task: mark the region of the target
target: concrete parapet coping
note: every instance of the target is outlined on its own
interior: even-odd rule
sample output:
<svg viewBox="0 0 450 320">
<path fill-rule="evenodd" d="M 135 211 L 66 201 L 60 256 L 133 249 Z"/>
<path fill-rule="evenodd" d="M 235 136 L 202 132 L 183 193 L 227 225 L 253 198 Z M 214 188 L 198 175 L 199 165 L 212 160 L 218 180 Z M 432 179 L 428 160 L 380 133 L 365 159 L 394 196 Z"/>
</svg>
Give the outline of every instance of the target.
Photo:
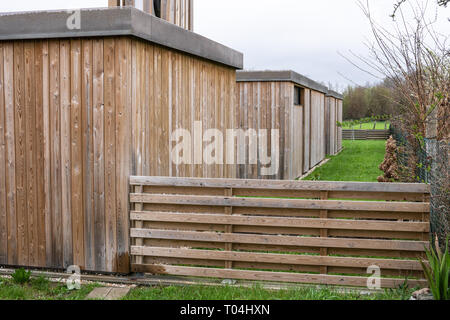
<svg viewBox="0 0 450 320">
<path fill-rule="evenodd" d="M 68 28 L 68 20 L 77 11 L 71 10 L 43 11 L 7 13 L 0 13 L 0 40 L 21 40 L 67 38 L 116 36 L 133 36 L 170 48 L 209 60 L 238 69 L 243 69 L 243 54 L 200 35 L 182 28 L 132 7 L 113 7 L 107 8 L 79 9 L 80 24 L 74 28 Z"/>
</svg>

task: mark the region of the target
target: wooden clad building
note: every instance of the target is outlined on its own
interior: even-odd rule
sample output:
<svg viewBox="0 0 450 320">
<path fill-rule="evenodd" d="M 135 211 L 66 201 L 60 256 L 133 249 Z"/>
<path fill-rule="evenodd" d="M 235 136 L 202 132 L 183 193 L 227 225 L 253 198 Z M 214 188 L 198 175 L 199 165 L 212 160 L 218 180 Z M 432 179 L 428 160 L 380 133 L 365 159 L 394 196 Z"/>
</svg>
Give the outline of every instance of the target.
<svg viewBox="0 0 450 320">
<path fill-rule="evenodd" d="M 145 12 L 156 16 L 183 28 L 188 30 L 193 31 L 194 27 L 194 10 L 193 4 L 194 0 L 108 0 L 109 7 L 123 7 L 127 6 L 134 7 Z"/>
<path fill-rule="evenodd" d="M 234 126 L 236 80 L 234 70 L 242 68 L 242 54 L 210 40 L 131 7 L 80 10 L 81 24 L 69 23 L 75 17 L 65 11 L 0 14 L 0 265 L 17 265 L 33 267 L 62 268 L 77 264 L 84 270 L 125 273 L 129 271 L 129 176 L 134 175 L 216 177 L 235 177 L 235 167 L 223 165 L 173 165 L 170 136 L 175 129 L 181 128 L 192 132 L 195 120 L 203 123 L 203 128 L 229 128 Z"/>
<path fill-rule="evenodd" d="M 326 97 L 325 119 L 326 135 L 326 154 L 331 155 L 335 155 L 339 153 L 342 149 L 342 128 L 337 125 L 338 123 L 343 121 L 343 99 L 342 95 L 330 89 Z"/>
<path fill-rule="evenodd" d="M 276 179 L 296 179 L 322 161 L 326 157 L 325 124 L 325 108 L 328 89 L 324 86 L 293 71 L 237 71 L 237 77 L 238 88 L 237 90 L 238 112 L 236 121 L 241 128 L 268 129 L 274 129 L 279 130 L 280 146 L 276 155 L 272 154 L 275 150 L 269 138 L 267 148 L 271 154 L 272 160 L 279 158 L 279 170 L 272 176 L 261 175 L 262 166 L 259 160 L 257 165 L 239 165 L 237 176 L 241 178 Z"/>
</svg>

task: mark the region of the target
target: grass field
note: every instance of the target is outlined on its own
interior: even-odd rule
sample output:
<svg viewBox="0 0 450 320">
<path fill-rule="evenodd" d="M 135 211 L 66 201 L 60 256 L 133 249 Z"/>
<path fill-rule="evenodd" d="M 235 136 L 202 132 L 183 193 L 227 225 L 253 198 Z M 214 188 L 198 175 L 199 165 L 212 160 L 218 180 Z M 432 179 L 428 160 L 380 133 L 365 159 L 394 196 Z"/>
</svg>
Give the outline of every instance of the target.
<svg viewBox="0 0 450 320">
<path fill-rule="evenodd" d="M 353 126 L 354 131 L 355 130 L 373 130 L 374 128 L 374 123 L 372 122 L 370 123 L 366 123 L 362 124 L 362 128 L 360 124 Z M 388 130 L 390 126 L 390 122 L 387 122 L 386 127 L 385 126 L 385 122 L 377 122 L 376 125 L 376 129 L 374 130 L 385 130 L 385 128 Z M 343 127 L 343 129 L 347 130 L 352 129 L 352 127 Z"/>
<path fill-rule="evenodd" d="M 355 141 L 343 140 L 344 149 L 339 155 L 330 157 L 330 160 L 324 165 L 302 180 L 340 181 L 376 182 L 377 182 L 377 177 L 383 174 L 378 168 L 383 161 L 385 154 L 385 141 L 379 140 Z"/>
</svg>

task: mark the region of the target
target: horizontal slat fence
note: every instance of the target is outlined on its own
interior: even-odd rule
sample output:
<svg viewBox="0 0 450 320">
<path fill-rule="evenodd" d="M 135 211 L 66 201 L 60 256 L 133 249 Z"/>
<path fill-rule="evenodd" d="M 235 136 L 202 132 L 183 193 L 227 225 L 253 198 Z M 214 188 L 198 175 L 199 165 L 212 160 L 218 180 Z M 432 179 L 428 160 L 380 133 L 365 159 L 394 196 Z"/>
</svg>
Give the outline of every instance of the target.
<svg viewBox="0 0 450 320">
<path fill-rule="evenodd" d="M 342 138 L 345 140 L 385 140 L 389 139 L 390 134 L 390 130 L 343 130 L 342 133 Z"/>
<path fill-rule="evenodd" d="M 425 285 L 420 264 L 416 259 L 423 256 L 429 237 L 429 186 L 421 184 L 399 184 L 250 180 L 149 177 L 130 177 L 132 191 L 130 198 L 132 208 L 130 212 L 132 245 L 131 249 L 132 269 L 137 272 L 147 272 L 157 274 L 287 282 L 352 286 L 366 286 L 369 266 L 378 265 L 381 269 L 383 287 L 395 287 L 403 283 L 408 276 L 409 286 Z"/>
</svg>

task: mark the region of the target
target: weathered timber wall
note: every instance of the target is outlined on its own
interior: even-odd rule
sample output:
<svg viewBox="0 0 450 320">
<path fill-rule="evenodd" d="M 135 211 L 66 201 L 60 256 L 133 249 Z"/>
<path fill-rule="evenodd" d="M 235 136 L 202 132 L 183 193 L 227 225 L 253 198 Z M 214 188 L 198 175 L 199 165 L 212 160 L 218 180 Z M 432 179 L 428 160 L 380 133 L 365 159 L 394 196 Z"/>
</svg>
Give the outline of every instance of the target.
<svg viewBox="0 0 450 320">
<path fill-rule="evenodd" d="M 326 154 L 331 155 L 335 155 L 341 151 L 342 147 L 342 128 L 338 127 L 337 122 L 342 122 L 342 100 L 337 98 L 333 96 L 327 96 L 326 99 L 325 124 L 326 132 Z"/>
<path fill-rule="evenodd" d="M 82 38 L 0 42 L 0 264 L 39 267 L 63 268 L 75 264 L 86 270 L 112 272 L 129 272 L 128 178 L 132 174 L 207 177 L 234 177 L 236 172 L 233 166 L 172 165 L 170 134 L 176 127 L 191 131 L 195 120 L 203 121 L 203 128 L 226 128 L 234 126 L 235 69 L 231 68 L 130 37 Z"/>
<path fill-rule="evenodd" d="M 271 129 L 279 129 L 279 169 L 277 174 L 268 176 L 260 174 L 262 165 L 259 160 L 257 165 L 239 165 L 237 176 L 241 178 L 276 179 L 296 179 L 316 165 L 325 158 L 325 94 L 314 90 L 304 88 L 304 105 L 294 105 L 294 83 L 286 81 L 238 81 L 237 96 L 239 110 L 236 121 L 238 127 L 246 130 L 255 128 L 256 132 L 262 129 L 268 129 L 270 134 Z M 267 144 L 267 149 L 273 160 L 272 142 L 269 136 Z M 241 145 L 241 152 L 246 152 L 247 145 Z"/>
</svg>

